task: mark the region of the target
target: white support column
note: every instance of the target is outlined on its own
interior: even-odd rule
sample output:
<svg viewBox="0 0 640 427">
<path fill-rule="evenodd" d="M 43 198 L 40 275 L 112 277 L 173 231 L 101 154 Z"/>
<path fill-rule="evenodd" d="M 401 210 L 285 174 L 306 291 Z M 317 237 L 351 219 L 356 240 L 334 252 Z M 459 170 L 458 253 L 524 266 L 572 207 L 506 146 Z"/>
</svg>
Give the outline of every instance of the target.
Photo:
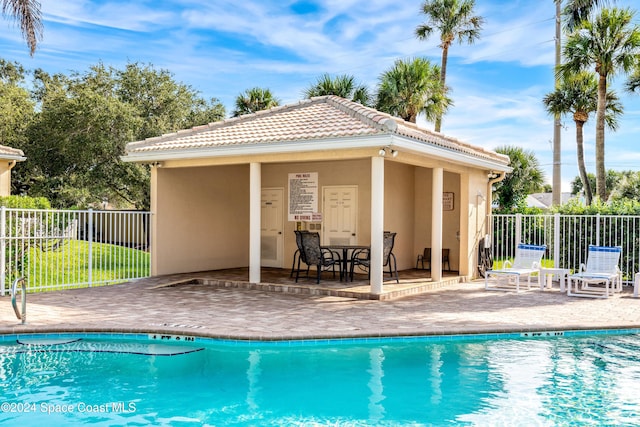
<svg viewBox="0 0 640 427">
<path fill-rule="evenodd" d="M 260 283 L 261 279 L 261 187 L 261 163 L 250 163 L 250 189 L 249 193 L 250 199 L 250 207 L 249 244 L 249 283 Z"/>
<path fill-rule="evenodd" d="M 383 291 L 383 240 L 384 215 L 384 158 L 380 157 L 372 157 L 371 170 L 371 229 L 370 292 L 373 294 L 381 294 Z"/>
<path fill-rule="evenodd" d="M 443 207 L 442 203 L 443 191 L 443 168 L 434 168 L 432 172 L 432 220 L 431 245 L 432 249 L 431 256 L 431 277 L 434 282 L 442 280 L 442 251 Z"/>
</svg>

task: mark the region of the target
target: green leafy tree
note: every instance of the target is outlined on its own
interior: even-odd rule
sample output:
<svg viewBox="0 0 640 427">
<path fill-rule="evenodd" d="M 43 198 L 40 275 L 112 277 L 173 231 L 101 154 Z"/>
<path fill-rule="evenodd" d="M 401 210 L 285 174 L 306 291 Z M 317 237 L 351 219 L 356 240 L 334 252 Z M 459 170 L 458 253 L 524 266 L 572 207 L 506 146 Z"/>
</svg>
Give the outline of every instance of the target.
<svg viewBox="0 0 640 427">
<path fill-rule="evenodd" d="M 254 113 L 258 111 L 269 109 L 280 105 L 280 100 L 276 98 L 268 88 L 263 88 L 256 87 L 246 90 L 237 96 L 235 102 L 235 109 L 232 116 L 236 117 L 241 115 Z"/>
<path fill-rule="evenodd" d="M 341 75 L 334 77 L 326 73 L 317 78 L 316 82 L 303 91 L 304 98 L 310 98 L 318 96 L 333 95 L 354 101 L 366 106 L 370 106 L 372 97 L 369 90 L 366 85 L 360 84 L 356 82 L 355 77 L 348 75 Z"/>
<path fill-rule="evenodd" d="M 31 57 L 35 52 L 38 41 L 42 39 L 43 29 L 41 12 L 40 7 L 40 2 L 37 0 L 1 0 L 2 12 L 4 16 L 9 16 L 13 19 L 18 22 L 24 38 L 29 48 Z"/>
<path fill-rule="evenodd" d="M 615 189 L 619 182 L 622 178 L 622 173 L 614 170 L 608 170 L 607 173 L 606 179 L 607 197 Z M 571 182 L 571 194 L 577 195 L 583 193 L 583 186 L 581 177 L 577 175 Z M 592 188 L 594 188 L 596 180 L 595 174 L 591 173 L 587 173 L 587 178 Z M 606 202 L 607 199 L 603 200 Z"/>
<path fill-rule="evenodd" d="M 95 73 L 105 73 L 110 75 L 115 92 L 115 96 L 120 100 L 134 107 L 140 124 L 134 136 L 137 140 L 220 120 L 225 117 L 225 110 L 220 101 L 214 98 L 207 102 L 199 96 L 198 92 L 190 86 L 177 82 L 173 74 L 166 70 L 159 70 L 148 64 L 144 65 L 136 62 L 127 64 L 124 70 L 118 70 L 111 67 L 107 69 L 101 64 L 93 68 Z"/>
<path fill-rule="evenodd" d="M 21 146 L 28 158 L 16 176 L 16 184 L 27 191 L 30 196 L 46 196 L 55 207 L 80 207 L 99 206 L 106 198 L 110 205 L 122 208 L 149 209 L 149 167 L 120 161 L 126 143 L 222 119 L 225 113 L 222 105 L 214 99 L 209 103 L 197 96 L 196 92 L 188 86 L 175 82 L 171 74 L 166 71 L 130 63 L 123 71 L 97 64 L 84 73 L 50 75 L 42 70 L 36 70 L 33 97 L 37 102 L 39 111 L 27 131 L 28 141 Z"/>
<path fill-rule="evenodd" d="M 569 35 L 563 51 L 565 62 L 558 67 L 559 76 L 569 76 L 585 70 L 594 69 L 598 76 L 598 100 L 596 114 L 596 189 L 597 194 L 602 200 L 606 200 L 605 165 L 605 132 L 607 85 L 608 81 L 618 72 L 630 74 L 638 62 L 638 57 L 640 53 L 640 27 L 632 23 L 633 13 L 627 9 L 602 9 L 593 19 L 580 22 L 574 31 Z"/>
<path fill-rule="evenodd" d="M 453 103 L 451 99 L 446 96 L 446 89 L 440 81 L 440 67 L 423 58 L 417 58 L 410 60 L 397 60 L 392 68 L 386 71 L 381 75 L 378 89 L 376 109 L 400 117 L 407 121 L 415 123 L 418 115 L 423 113 L 428 121 L 433 121 L 446 112 Z"/>
<path fill-rule="evenodd" d="M 591 204 L 593 197 L 592 188 L 588 179 L 584 156 L 583 132 L 584 124 L 588 121 L 589 115 L 597 109 L 598 91 L 597 79 L 593 73 L 584 71 L 574 75 L 565 75 L 554 92 L 548 94 L 543 98 L 543 102 L 548 112 L 554 115 L 572 114 L 576 129 L 576 138 L 578 167 L 587 206 Z M 609 91 L 607 97 L 606 123 L 610 129 L 615 130 L 618 124 L 617 118 L 622 112 L 622 106 L 618 98 L 613 91 Z"/>
<path fill-rule="evenodd" d="M 625 171 L 621 173 L 620 178 L 611 192 L 609 199 L 611 201 L 623 200 L 627 199 L 636 201 L 640 200 L 640 172 L 636 171 Z"/>
<path fill-rule="evenodd" d="M 500 146 L 495 151 L 502 154 L 508 155 L 510 159 L 510 165 L 514 170 L 506 175 L 505 179 L 495 184 L 494 198 L 498 203 L 500 212 L 510 212 L 519 207 L 524 205 L 527 195 L 538 192 L 543 188 L 544 182 L 544 173 L 533 151 L 526 150 L 520 147 L 510 146 Z"/>
<path fill-rule="evenodd" d="M 475 0 L 425 0 L 420 11 L 429 18 L 427 22 L 419 25 L 416 29 L 416 36 L 422 40 L 429 38 L 436 29 L 440 34 L 440 47 L 442 51 L 440 74 L 441 85 L 446 88 L 446 78 L 449 48 L 456 40 L 461 44 L 465 42 L 472 45 L 479 37 L 484 21 L 483 17 L 474 14 Z M 442 114 L 438 114 L 435 121 L 435 131 L 441 132 Z"/>
<path fill-rule="evenodd" d="M 35 115 L 35 104 L 28 90 L 24 88 L 25 71 L 22 66 L 17 63 L 13 63 L 0 59 L 0 144 L 12 147 L 21 147 L 26 141 L 26 130 Z"/>
</svg>

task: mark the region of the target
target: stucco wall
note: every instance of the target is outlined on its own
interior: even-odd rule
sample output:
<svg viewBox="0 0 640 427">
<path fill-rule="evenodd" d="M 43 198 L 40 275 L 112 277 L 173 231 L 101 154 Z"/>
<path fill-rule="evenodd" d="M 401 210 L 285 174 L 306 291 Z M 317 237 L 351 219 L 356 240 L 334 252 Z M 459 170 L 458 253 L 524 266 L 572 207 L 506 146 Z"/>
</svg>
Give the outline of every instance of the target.
<svg viewBox="0 0 640 427">
<path fill-rule="evenodd" d="M 370 225 L 369 214 L 370 210 L 371 164 L 370 159 L 354 160 L 325 162 L 273 164 L 262 164 L 262 187 L 279 187 L 285 189 L 284 234 L 284 268 L 291 266 L 293 255 L 297 248 L 294 233 L 296 223 L 288 220 L 287 215 L 288 191 L 288 173 L 318 172 L 319 209 L 322 210 L 322 189 L 327 186 L 348 185 L 354 185 L 358 187 L 358 212 L 357 235 L 358 243 L 366 244 L 370 243 Z"/>
<path fill-rule="evenodd" d="M 154 267 L 153 275 L 248 266 L 249 224 L 249 166 L 245 165 L 157 168 L 157 184 L 154 209 L 156 225 Z M 423 248 L 431 246 L 431 228 L 432 168 L 385 161 L 385 208 L 384 229 L 397 232 L 395 252 L 400 270 L 414 268 L 417 254 L 422 253 Z M 370 244 L 371 159 L 311 162 L 262 163 L 262 188 L 280 187 L 284 189 L 284 247 L 283 268 L 289 268 L 296 248 L 294 232 L 296 223 L 287 219 L 288 173 L 318 172 L 319 210 L 322 210 L 322 191 L 325 186 L 352 185 L 358 187 L 357 241 L 362 244 Z M 477 194 L 486 196 L 487 186 L 486 170 L 444 171 L 444 191 L 454 193 L 454 210 L 443 212 L 443 247 L 451 250 L 450 259 L 451 269 L 469 276 L 475 275 L 477 240 L 484 232 L 487 203 Z M 461 241 L 456 235 L 460 231 Z"/>
<path fill-rule="evenodd" d="M 393 252 L 396 257 L 399 270 L 415 267 L 414 246 L 414 210 L 415 202 L 414 167 L 390 161 L 386 161 L 385 166 L 385 193 L 384 230 L 392 231 L 397 233 Z"/>
<path fill-rule="evenodd" d="M 157 224 L 156 241 L 155 274 L 164 274 L 248 266 L 249 217 L 249 167 L 245 165 L 233 166 L 202 167 L 194 168 L 158 169 L 157 183 L 158 187 L 157 207 L 155 212 Z"/>
<path fill-rule="evenodd" d="M 9 196 L 11 193 L 11 169 L 9 166 L 10 162 L 5 160 L 0 160 L 0 196 Z"/>
</svg>

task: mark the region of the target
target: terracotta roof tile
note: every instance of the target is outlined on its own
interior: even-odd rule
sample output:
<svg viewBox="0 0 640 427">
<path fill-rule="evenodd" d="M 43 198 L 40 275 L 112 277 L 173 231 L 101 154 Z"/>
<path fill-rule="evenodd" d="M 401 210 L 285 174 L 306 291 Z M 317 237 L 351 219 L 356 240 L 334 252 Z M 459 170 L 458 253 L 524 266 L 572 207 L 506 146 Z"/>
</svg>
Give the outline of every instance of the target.
<svg viewBox="0 0 640 427">
<path fill-rule="evenodd" d="M 170 152 L 176 150 L 222 147 L 258 144 L 281 143 L 387 134 L 394 134 L 444 148 L 498 161 L 508 164 L 508 158 L 492 151 L 470 145 L 453 138 L 421 128 L 415 124 L 348 100 L 335 96 L 324 96 L 301 101 L 295 104 L 285 105 L 243 116 L 228 119 L 180 131 L 127 144 L 126 151 L 128 155 L 140 155 L 144 153 Z"/>
<path fill-rule="evenodd" d="M 0 145 L 0 157 L 6 156 L 15 157 L 23 157 L 24 155 L 23 151 L 19 149 L 17 149 L 2 145 Z"/>
</svg>

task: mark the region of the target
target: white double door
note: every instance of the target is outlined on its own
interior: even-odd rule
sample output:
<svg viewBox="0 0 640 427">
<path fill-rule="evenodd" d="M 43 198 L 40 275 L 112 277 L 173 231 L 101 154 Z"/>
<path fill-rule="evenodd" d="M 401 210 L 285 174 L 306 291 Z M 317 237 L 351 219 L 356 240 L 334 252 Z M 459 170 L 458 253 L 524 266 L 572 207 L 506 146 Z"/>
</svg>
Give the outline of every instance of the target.
<svg viewBox="0 0 640 427">
<path fill-rule="evenodd" d="M 324 245 L 342 245 L 357 244 L 357 186 L 325 186 L 323 190 L 323 209 L 322 240 Z M 284 188 L 263 188 L 261 192 L 261 266 L 283 268 L 284 230 Z"/>
</svg>

